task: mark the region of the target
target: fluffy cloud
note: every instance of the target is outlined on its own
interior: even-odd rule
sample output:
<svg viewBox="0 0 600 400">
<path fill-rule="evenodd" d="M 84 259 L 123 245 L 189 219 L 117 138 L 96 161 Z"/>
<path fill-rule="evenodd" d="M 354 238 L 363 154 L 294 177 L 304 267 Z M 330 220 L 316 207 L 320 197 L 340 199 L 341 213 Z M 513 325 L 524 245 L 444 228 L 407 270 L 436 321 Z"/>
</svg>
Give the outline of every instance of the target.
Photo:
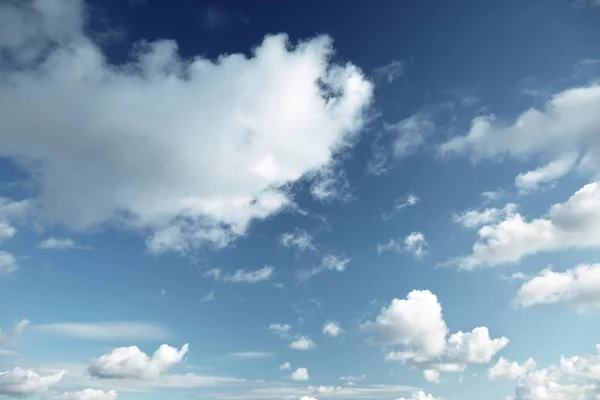
<svg viewBox="0 0 600 400">
<path fill-rule="evenodd" d="M 290 376 L 290 378 L 295 381 L 306 381 L 310 379 L 310 377 L 307 369 L 305 368 L 297 368 Z"/>
<path fill-rule="evenodd" d="M 514 210 L 507 212 L 505 217 L 501 220 L 492 224 L 481 227 L 478 232 L 479 240 L 473 245 L 472 254 L 452 260 L 462 269 L 472 269 L 480 267 L 489 267 L 509 263 L 516 263 L 526 256 L 544 252 L 558 251 L 573 248 L 600 248 L 600 236 L 596 228 L 600 223 L 600 182 L 595 182 L 586 185 L 575 193 L 565 202 L 552 205 L 549 210 L 547 217 L 534 219 L 530 221 Z"/>
<path fill-rule="evenodd" d="M 118 400 L 118 394 L 115 390 L 107 391 L 91 389 L 85 389 L 77 392 L 66 392 L 61 395 L 54 398 L 56 400 Z"/>
<path fill-rule="evenodd" d="M 338 322 L 332 321 L 327 321 L 324 325 L 322 331 L 323 334 L 333 337 L 337 337 L 343 333 L 344 332 L 342 328 L 340 326 Z"/>
<path fill-rule="evenodd" d="M 115 67 L 87 35 L 82 1 L 6 3 L 0 9 L 1 30 L 0 53 L 13 67 L 0 71 L 0 157 L 10 158 L 31 174 L 37 197 L 31 200 L 31 215 L 44 224 L 56 223 L 78 231 L 112 224 L 148 233 L 147 246 L 152 253 L 173 250 L 183 252 L 205 244 L 221 246 L 246 233 L 251 221 L 264 219 L 294 204 L 286 185 L 329 167 L 336 153 L 348 145 L 364 124 L 363 113 L 371 100 L 372 86 L 354 65 L 334 63 L 332 40 L 324 35 L 292 46 L 285 35 L 266 36 L 249 57 L 242 54 L 223 55 L 214 61 L 198 56 L 187 60 L 179 57 L 176 41 L 162 40 L 136 45 L 133 60 Z M 18 110 L 28 109 L 26 116 Z"/>
<path fill-rule="evenodd" d="M 487 374 L 488 379 L 492 380 L 507 379 L 516 379 L 520 377 L 534 369 L 536 365 L 535 361 L 531 358 L 527 359 L 522 365 L 516 362 L 511 362 L 502 357 L 501 356 L 496 364 L 488 369 Z"/>
<path fill-rule="evenodd" d="M 442 400 L 438 397 L 435 397 L 431 394 L 426 393 L 422 391 L 417 391 L 412 394 L 409 398 L 402 397 L 395 400 Z"/>
<path fill-rule="evenodd" d="M 568 89 L 554 95 L 546 104 L 543 110 L 532 108 L 524 112 L 511 124 L 501 121 L 493 115 L 475 118 L 467 135 L 452 138 L 441 146 L 442 153 L 470 155 L 474 160 L 483 159 L 509 157 L 520 159 L 528 157 L 538 157 L 543 160 L 551 160 L 544 166 L 518 176 L 515 183 L 523 189 L 533 189 L 541 184 L 550 182 L 563 176 L 574 168 L 598 174 L 600 170 L 600 142 L 597 133 L 600 128 L 600 114 L 594 111 L 600 109 L 600 85 L 593 85 Z"/>
<path fill-rule="evenodd" d="M 377 244 L 377 252 L 380 254 L 386 251 L 407 252 L 412 253 L 414 257 L 419 259 L 423 257 L 426 253 L 425 247 L 428 245 L 424 235 L 420 232 L 412 232 L 403 239 L 391 239 L 387 244 Z"/>
<path fill-rule="evenodd" d="M 597 389 L 594 385 L 590 384 L 571 383 L 567 384 L 560 381 L 560 373 L 543 369 L 544 370 L 534 371 L 521 378 L 515 392 L 514 400 L 589 400 L 596 399 L 595 392 Z"/>
<path fill-rule="evenodd" d="M 19 321 L 15 326 L 7 331 L 3 331 L 0 327 L 0 348 L 8 344 L 12 341 L 23 332 L 25 328 L 29 325 L 29 320 L 24 319 Z"/>
<path fill-rule="evenodd" d="M 270 325 L 269 326 L 269 330 L 274 334 L 279 336 L 284 339 L 289 338 L 291 332 L 292 326 L 291 324 L 274 323 Z"/>
<path fill-rule="evenodd" d="M 402 345 L 402 351 L 392 351 L 387 353 L 386 359 L 392 361 L 409 361 L 425 369 L 446 372 L 454 372 L 464 370 L 467 364 L 480 364 L 489 363 L 494 355 L 508 344 L 508 339 L 504 337 L 491 339 L 487 327 L 476 327 L 470 332 L 464 333 L 460 331 L 448 336 L 449 331 L 442 315 L 442 308 L 436 296 L 428 290 L 420 291 L 416 290 L 409 293 L 406 299 L 394 299 L 388 307 L 384 307 L 375 322 L 368 322 L 361 327 L 368 332 L 373 332 L 377 334 L 379 344 L 389 346 Z"/>
<path fill-rule="evenodd" d="M 281 235 L 280 240 L 281 244 L 286 247 L 293 247 L 301 251 L 316 251 L 316 247 L 313 242 L 313 237 L 309 233 L 302 229 L 297 229 L 292 232 L 287 232 Z"/>
<path fill-rule="evenodd" d="M 27 397 L 40 394 L 46 392 L 52 386 L 58 383 L 64 377 L 64 372 L 60 372 L 52 375 L 42 376 L 33 371 L 17 367 L 12 370 L 4 372 L 0 372 L 0 395 L 5 395 L 11 397 Z"/>
<path fill-rule="evenodd" d="M 8 252 L 0 250 L 0 277 L 9 275 L 17 271 L 19 267 L 16 260 L 12 254 Z"/>
<path fill-rule="evenodd" d="M 291 349 L 303 351 L 310 350 L 314 348 L 315 346 L 314 342 L 308 337 L 306 336 L 301 336 L 291 342 L 289 346 Z"/>
<path fill-rule="evenodd" d="M 181 362 L 188 350 L 189 345 L 185 344 L 180 350 L 166 345 L 160 346 L 151 357 L 135 346 L 125 347 L 115 349 L 111 352 L 93 360 L 89 368 L 90 375 L 100 378 L 114 378 L 119 379 L 126 378 L 146 380 L 156 379 L 164 372 L 176 364 Z"/>
<path fill-rule="evenodd" d="M 0 221 L 0 242 L 4 239 L 10 238 L 14 236 L 16 232 L 16 229 L 11 225 L 8 222 Z"/>
<path fill-rule="evenodd" d="M 440 375 L 439 371 L 431 369 L 427 369 L 422 372 L 426 381 L 435 383 L 439 383 L 440 381 Z"/>
<path fill-rule="evenodd" d="M 600 264 L 583 264 L 562 272 L 557 272 L 547 269 L 540 272 L 539 274 L 523 284 L 519 290 L 515 300 L 517 304 L 523 307 L 530 307 L 537 304 L 565 303 L 580 311 L 584 311 L 590 308 L 600 308 Z"/>
<path fill-rule="evenodd" d="M 289 362 L 285 362 L 279 366 L 279 369 L 282 370 L 286 370 L 291 369 L 291 364 Z"/>
<path fill-rule="evenodd" d="M 59 323 L 35 325 L 35 329 L 53 334 L 82 339 L 101 340 L 107 340 L 111 341 L 118 340 L 161 340 L 169 338 L 169 330 L 160 324 L 144 322 L 102 322 L 98 323 Z"/>
<path fill-rule="evenodd" d="M 596 345 L 596 354 L 590 355 L 566 357 L 561 356 L 560 363 L 560 372 L 571 378 L 578 378 L 598 382 L 600 382 L 600 345 Z"/>
</svg>

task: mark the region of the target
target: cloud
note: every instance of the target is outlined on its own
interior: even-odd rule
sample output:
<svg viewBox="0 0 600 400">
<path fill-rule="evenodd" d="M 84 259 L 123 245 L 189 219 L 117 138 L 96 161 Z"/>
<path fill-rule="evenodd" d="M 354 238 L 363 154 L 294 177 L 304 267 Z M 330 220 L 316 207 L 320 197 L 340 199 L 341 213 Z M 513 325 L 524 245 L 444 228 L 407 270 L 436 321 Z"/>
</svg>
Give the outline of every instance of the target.
<svg viewBox="0 0 600 400">
<path fill-rule="evenodd" d="M 205 294 L 204 294 L 200 300 L 202 303 L 211 301 L 215 300 L 215 293 L 214 291 L 210 291 Z"/>
<path fill-rule="evenodd" d="M 181 362 L 188 350 L 189 345 L 185 344 L 180 350 L 166 345 L 160 346 L 151 357 L 135 346 L 117 348 L 111 352 L 91 361 L 89 369 L 90 376 L 106 379 L 121 379 L 125 378 L 145 380 L 157 379 L 163 373 L 176 364 Z"/>
<path fill-rule="evenodd" d="M 323 334 L 333 337 L 337 337 L 341 335 L 344 331 L 340 326 L 339 322 L 333 321 L 327 321 L 324 325 L 322 331 Z"/>
<path fill-rule="evenodd" d="M 536 276 L 524 283 L 519 290 L 515 299 L 516 304 L 522 307 L 529 307 L 540 304 L 545 304 L 564 303 L 574 308 L 579 311 L 584 311 L 591 308 L 600 308 L 600 264 L 582 264 L 562 272 L 555 272 L 549 269 L 543 270 Z"/>
<path fill-rule="evenodd" d="M 0 327 L 0 347 L 5 346 L 11 342 L 17 337 L 22 334 L 22 333 L 29 324 L 29 320 L 25 319 L 20 320 L 15 326 L 7 331 L 3 331 Z"/>
<path fill-rule="evenodd" d="M 407 60 L 392 60 L 387 64 L 383 66 L 378 67 L 373 71 L 375 76 L 385 79 L 388 83 L 392 83 L 403 76 L 408 62 Z"/>
<path fill-rule="evenodd" d="M 289 346 L 292 349 L 296 350 L 305 351 L 313 349 L 315 346 L 314 342 L 308 337 L 306 336 L 300 336 L 300 337 L 292 341 Z"/>
<path fill-rule="evenodd" d="M 17 271 L 19 267 L 16 260 L 12 254 L 6 251 L 0 250 L 0 277 L 10 275 Z"/>
<path fill-rule="evenodd" d="M 519 175 L 516 179 L 516 183 L 520 188 L 529 190 L 562 177 L 575 168 L 597 175 L 600 171 L 600 142 L 597 133 L 600 128 L 600 115 L 594 111 L 600 108 L 600 85 L 591 85 L 567 89 L 552 96 L 542 110 L 531 108 L 521 114 L 512 122 L 501 121 L 494 115 L 479 117 L 472 120 L 470 130 L 466 135 L 452 138 L 439 148 L 443 154 L 469 155 L 473 160 L 488 159 L 500 159 L 504 157 L 519 159 L 536 157 L 545 162 L 545 166 Z"/>
<path fill-rule="evenodd" d="M 426 381 L 435 383 L 439 383 L 440 381 L 440 372 L 435 370 L 429 369 L 423 371 L 423 374 Z"/>
<path fill-rule="evenodd" d="M 239 283 L 256 283 L 268 280 L 273 276 L 274 268 L 270 266 L 266 266 L 260 269 L 252 271 L 248 271 L 241 269 L 236 270 L 231 276 L 226 276 L 222 279 L 226 282 Z"/>
<path fill-rule="evenodd" d="M 454 214 L 452 218 L 453 222 L 461 225 L 467 228 L 475 228 L 484 225 L 497 222 L 501 218 L 504 216 L 511 215 L 516 211 L 516 204 L 508 203 L 503 209 L 493 208 L 487 208 L 483 210 L 467 210 L 461 213 Z"/>
<path fill-rule="evenodd" d="M 274 274 L 274 268 L 270 266 L 266 266 L 257 270 L 249 270 L 239 269 L 229 275 L 223 275 L 219 268 L 214 268 L 207 271 L 204 276 L 210 277 L 217 281 L 222 280 L 223 282 L 238 283 L 245 283 L 250 284 L 257 283 L 271 279 Z"/>
<path fill-rule="evenodd" d="M 147 322 L 133 322 L 122 321 L 118 322 L 77 323 L 59 323 L 35 325 L 34 328 L 41 331 L 58 335 L 81 339 L 114 341 L 117 340 L 160 340 L 167 339 L 170 335 L 169 330 L 163 326 L 159 324 Z"/>
<path fill-rule="evenodd" d="M 385 221 L 391 219 L 395 214 L 404 210 L 405 208 L 413 206 L 419 203 L 420 199 L 415 195 L 411 193 L 395 200 L 394 205 L 391 211 L 382 213 L 382 219 Z"/>
<path fill-rule="evenodd" d="M 291 364 L 289 362 L 285 362 L 279 366 L 279 369 L 282 370 L 286 370 L 291 369 Z"/>
<path fill-rule="evenodd" d="M 548 399 L 557 400 L 583 400 L 594 399 L 596 390 L 596 385 L 572 383 L 566 384 L 561 382 L 561 377 L 560 373 L 543 369 L 544 370 L 534 371 L 522 377 L 519 382 L 515 392 L 514 400 L 544 400 Z"/>
<path fill-rule="evenodd" d="M 310 377 L 307 369 L 305 368 L 297 368 L 290 376 L 290 378 L 295 381 L 306 381 L 310 379 Z"/>
<path fill-rule="evenodd" d="M 383 132 L 373 143 L 373 157 L 369 162 L 367 166 L 367 171 L 372 174 L 377 175 L 381 175 L 387 172 L 391 168 L 390 163 L 390 158 L 397 160 L 410 156 L 418 152 L 425 143 L 428 138 L 434 133 L 436 128 L 431 116 L 424 113 L 418 113 L 393 124 L 385 123 L 383 126 Z M 391 136 L 391 142 L 384 145 L 380 142 L 389 135 Z"/>
<path fill-rule="evenodd" d="M 288 324 L 274 323 L 269 325 L 269 330 L 274 334 L 284 339 L 289 338 L 291 332 L 292 326 L 293 325 Z"/>
<path fill-rule="evenodd" d="M 423 257 L 426 253 L 425 247 L 427 246 L 427 242 L 424 236 L 421 232 L 412 232 L 403 239 L 396 239 L 392 238 L 387 244 L 377 244 L 377 253 L 380 254 L 386 251 L 405 252 L 412 253 L 415 258 L 419 259 Z"/>
<path fill-rule="evenodd" d="M 476 327 L 470 332 L 464 333 L 460 331 L 447 337 L 449 331 L 442 314 L 442 308 L 436 296 L 429 291 L 414 290 L 408 294 L 406 299 L 393 299 L 390 305 L 382 309 L 375 322 L 368 322 L 362 325 L 363 330 L 378 335 L 375 343 L 385 346 L 402 346 L 402 351 L 391 351 L 386 354 L 386 359 L 390 361 L 409 361 L 421 368 L 446 372 L 455 372 L 463 370 L 467 364 L 480 364 L 489 363 L 494 355 L 508 344 L 508 339 L 504 337 L 494 339 L 490 338 L 488 327 Z"/>
<path fill-rule="evenodd" d="M 478 232 L 479 240 L 473 245 L 472 254 L 454 259 L 449 263 L 456 263 L 460 268 L 469 270 L 481 267 L 489 267 L 505 264 L 518 262 L 526 256 L 544 252 L 552 252 L 574 248 L 600 248 L 600 236 L 596 228 L 600 223 L 600 182 L 595 182 L 586 185 L 569 198 L 565 203 L 557 203 L 550 207 L 546 217 L 533 219 L 529 222 L 524 216 L 511 209 L 502 220 L 481 227 Z"/>
<path fill-rule="evenodd" d="M 118 400 L 118 394 L 115 390 L 107 391 L 91 389 L 86 389 L 76 392 L 67 392 L 53 398 L 53 400 Z"/>
<path fill-rule="evenodd" d="M 10 371 L 0 372 L 0 395 L 18 398 L 21 397 L 27 397 L 44 393 L 52 386 L 58 383 L 63 377 L 65 373 L 61 372 L 52 375 L 42 376 L 34 371 L 17 367 Z"/>
<path fill-rule="evenodd" d="M 296 248 L 300 251 L 316 251 L 316 247 L 313 243 L 313 237 L 309 233 L 302 229 L 297 229 L 292 232 L 286 232 L 280 236 L 280 241 L 283 246 Z"/>
<path fill-rule="evenodd" d="M 516 362 L 511 362 L 501 357 L 496 364 L 488 369 L 487 376 L 489 380 L 510 379 L 516 379 L 531 371 L 535 369 L 536 363 L 534 359 L 530 358 L 526 360 L 522 365 Z"/>
<path fill-rule="evenodd" d="M 421 390 L 415 392 L 408 398 L 402 397 L 395 400 L 442 400 L 442 399 L 438 397 L 434 397 L 433 395 L 426 393 Z"/>
<path fill-rule="evenodd" d="M 107 226 L 129 229 L 146 235 L 149 252 L 189 251 L 200 246 L 222 247 L 246 233 L 252 221 L 263 220 L 294 206 L 289 185 L 330 166 L 336 154 L 353 142 L 365 123 L 364 115 L 372 96 L 372 85 L 354 65 L 334 63 L 332 39 L 323 35 L 292 46 L 285 35 L 268 36 L 247 56 L 243 54 L 222 55 L 213 61 L 198 55 L 185 60 L 178 54 L 176 41 L 164 40 L 136 44 L 133 59 L 124 64 L 112 65 L 106 55 L 86 35 L 82 1 L 65 2 L 53 2 L 57 9 L 41 8 L 42 2 L 30 2 L 16 7 L 14 2 L 1 5 L 0 19 L 11 22 L 2 26 L 0 53 L 13 64 L 0 72 L 0 156 L 12 160 L 32 176 L 35 198 L 30 199 L 29 215 L 43 225 L 58 224 L 74 231 L 87 231 Z M 33 12 L 38 18 L 27 18 Z"/>
<path fill-rule="evenodd" d="M 311 278 L 325 271 L 332 271 L 341 272 L 345 271 L 351 259 L 343 255 L 339 254 L 329 253 L 322 257 L 320 264 L 316 266 L 311 269 L 304 269 L 299 271 L 298 276 L 299 279 L 306 280 Z"/>
<path fill-rule="evenodd" d="M 352 386 L 356 384 L 356 382 L 366 379 L 366 375 L 364 374 L 363 374 L 359 376 L 351 376 L 353 375 L 346 376 L 342 376 L 341 375 L 340 380 L 348 383 L 345 384 Z"/>
<path fill-rule="evenodd" d="M 39 247 L 43 249 L 55 249 L 59 250 L 74 249 L 85 250 L 90 248 L 86 246 L 82 246 L 78 244 L 73 240 L 68 238 L 59 238 L 51 237 L 40 242 Z"/>
<path fill-rule="evenodd" d="M 6 222 L 0 221 L 0 242 L 4 239 L 11 238 L 16 234 L 16 230 L 13 226 Z"/>
<path fill-rule="evenodd" d="M 234 358 L 243 359 L 260 359 L 269 358 L 273 356 L 273 353 L 266 352 L 246 351 L 244 352 L 240 352 L 230 353 L 229 356 Z"/>
</svg>

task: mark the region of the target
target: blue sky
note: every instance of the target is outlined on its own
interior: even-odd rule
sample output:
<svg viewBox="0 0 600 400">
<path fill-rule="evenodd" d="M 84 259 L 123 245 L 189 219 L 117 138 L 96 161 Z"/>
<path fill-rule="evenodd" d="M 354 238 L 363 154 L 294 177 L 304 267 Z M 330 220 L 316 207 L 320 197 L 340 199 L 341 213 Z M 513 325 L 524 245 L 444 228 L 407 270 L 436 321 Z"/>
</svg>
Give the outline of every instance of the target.
<svg viewBox="0 0 600 400">
<path fill-rule="evenodd" d="M 600 306 L 600 181 L 600 4 L 594 0 L 461 1 L 231 2 L 160 1 L 4 0 L 0 6 L 0 397 L 52 400 L 240 399 L 589 400 L 600 397 L 598 310 Z"/>
</svg>

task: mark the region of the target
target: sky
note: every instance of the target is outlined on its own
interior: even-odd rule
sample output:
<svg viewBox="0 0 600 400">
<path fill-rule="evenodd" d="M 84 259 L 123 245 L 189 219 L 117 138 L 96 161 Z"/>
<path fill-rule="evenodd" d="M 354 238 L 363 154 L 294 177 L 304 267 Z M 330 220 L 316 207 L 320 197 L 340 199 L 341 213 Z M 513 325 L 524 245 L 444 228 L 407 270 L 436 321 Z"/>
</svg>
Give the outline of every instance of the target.
<svg viewBox="0 0 600 400">
<path fill-rule="evenodd" d="M 424 0 L 380 1 L 0 0 L 0 398 L 55 400 L 298 400 L 349 399 L 378 400 L 600 400 L 600 93 L 600 3 L 596 0 Z"/>
</svg>

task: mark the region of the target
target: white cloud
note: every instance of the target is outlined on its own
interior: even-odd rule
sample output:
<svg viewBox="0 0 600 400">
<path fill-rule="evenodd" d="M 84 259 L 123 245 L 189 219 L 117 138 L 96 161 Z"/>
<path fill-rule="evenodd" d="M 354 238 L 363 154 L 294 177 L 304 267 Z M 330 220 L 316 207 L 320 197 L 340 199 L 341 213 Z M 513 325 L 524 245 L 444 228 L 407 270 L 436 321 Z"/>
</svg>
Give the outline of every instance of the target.
<svg viewBox="0 0 600 400">
<path fill-rule="evenodd" d="M 52 398 L 55 400 L 118 400 L 118 393 L 113 390 L 107 391 L 92 389 L 86 389 L 76 392 L 66 392 L 59 396 Z"/>
<path fill-rule="evenodd" d="M 306 280 L 311 278 L 325 271 L 332 271 L 341 272 L 345 271 L 351 259 L 344 255 L 340 255 L 332 253 L 329 253 L 322 257 L 320 264 L 316 266 L 311 269 L 304 269 L 299 271 L 298 276 L 299 279 Z"/>
<path fill-rule="evenodd" d="M 11 225 L 8 222 L 0 221 L 0 242 L 4 239 L 10 238 L 14 236 L 16 233 L 16 229 Z"/>
<path fill-rule="evenodd" d="M 408 398 L 402 397 L 395 400 L 440 400 L 442 399 L 438 397 L 434 397 L 433 395 L 426 393 L 421 390 L 416 392 L 415 392 Z"/>
<path fill-rule="evenodd" d="M 516 209 L 516 205 L 509 202 L 503 209 L 493 208 L 487 208 L 483 210 L 467 210 L 461 213 L 454 214 L 452 218 L 454 222 L 468 228 L 475 228 L 487 224 L 494 223 L 504 216 L 513 214 Z"/>
<path fill-rule="evenodd" d="M 322 331 L 323 334 L 333 337 L 337 337 L 341 335 L 344 331 L 340 326 L 339 322 L 333 321 L 327 321 L 324 325 Z"/>
<path fill-rule="evenodd" d="M 283 246 L 288 247 L 294 247 L 301 251 L 316 251 L 316 248 L 313 242 L 313 237 L 306 231 L 302 229 L 297 229 L 292 232 L 286 232 L 280 236 L 280 241 Z"/>
<path fill-rule="evenodd" d="M 17 271 L 19 268 L 16 260 L 12 254 L 6 251 L 0 250 L 0 277 L 9 275 Z"/>
<path fill-rule="evenodd" d="M 306 336 L 300 336 L 300 337 L 292 341 L 289 346 L 291 349 L 303 351 L 310 350 L 314 348 L 315 346 L 314 342 L 308 337 Z"/>
<path fill-rule="evenodd" d="M 255 270 L 249 270 L 239 269 L 228 275 L 223 275 L 221 270 L 218 268 L 214 268 L 207 271 L 204 276 L 210 277 L 217 281 L 221 280 L 225 282 L 236 283 L 243 283 L 252 284 L 257 283 L 271 279 L 274 274 L 274 268 L 271 266 L 263 266 L 265 267 Z"/>
<path fill-rule="evenodd" d="M 392 60 L 387 64 L 383 66 L 378 67 L 373 71 L 375 75 L 385 79 L 389 83 L 391 83 L 403 76 L 406 67 L 409 61 L 406 60 Z"/>
<path fill-rule="evenodd" d="M 596 354 L 590 355 L 566 357 L 561 356 L 560 361 L 560 372 L 571 378 L 579 378 L 596 382 L 600 382 L 600 345 L 596 345 Z"/>
<path fill-rule="evenodd" d="M 504 337 L 494 339 L 490 338 L 488 327 L 476 327 L 470 332 L 464 333 L 460 331 L 447 337 L 449 331 L 442 315 L 442 308 L 436 296 L 429 291 L 414 290 L 408 294 L 406 299 L 393 299 L 390 305 L 382 309 L 375 322 L 368 322 L 362 326 L 365 331 L 377 333 L 378 343 L 385 346 L 402 346 L 402 350 L 388 352 L 385 360 L 394 361 L 410 362 L 425 369 L 447 372 L 455 372 L 464 370 L 467 364 L 480 364 L 489 363 L 494 355 L 508 344 L 508 339 Z"/>
<path fill-rule="evenodd" d="M 546 166 L 521 176 L 517 182 L 527 188 L 534 188 L 540 183 L 549 182 L 566 174 L 574 167 L 596 174 L 600 173 L 600 143 L 597 133 L 600 128 L 600 114 L 594 112 L 600 108 L 600 85 L 591 85 L 567 89 L 551 97 L 542 110 L 531 108 L 524 112 L 513 122 L 506 123 L 491 115 L 473 119 L 469 133 L 464 136 L 454 137 L 440 147 L 442 153 L 451 153 L 469 155 L 475 160 L 482 159 L 510 157 L 517 159 L 536 157 L 546 162 Z"/>
<path fill-rule="evenodd" d="M 230 353 L 229 356 L 234 358 L 245 359 L 261 359 L 268 358 L 273 356 L 273 353 L 265 352 L 250 351 L 246 351 L 244 352 L 240 352 Z"/>
<path fill-rule="evenodd" d="M 590 308 L 600 308 L 600 264 L 582 264 L 562 272 L 555 272 L 549 269 L 543 270 L 536 276 L 524 283 L 519 290 L 515 299 L 517 304 L 523 307 L 529 307 L 539 304 L 565 303 L 580 311 L 584 311 Z"/>
<path fill-rule="evenodd" d="M 526 375 L 521 378 L 515 392 L 514 400 L 588 400 L 595 399 L 594 393 L 597 389 L 594 385 L 573 383 L 567 384 L 560 383 L 560 374 L 553 371 L 543 369 L 538 371 L 534 371 Z"/>
<path fill-rule="evenodd" d="M 302 400 L 317 400 L 316 398 L 307 396 L 303 396 L 299 399 Z"/>
<path fill-rule="evenodd" d="M 569 198 L 566 202 L 554 204 L 549 210 L 547 217 L 534 219 L 529 221 L 517 212 L 510 212 L 501 221 L 481 227 L 478 232 L 479 240 L 473 245 L 472 254 L 452 260 L 462 269 L 472 269 L 480 267 L 488 267 L 520 261 L 523 257 L 543 252 L 549 252 L 577 248 L 600 248 L 600 236 L 596 228 L 600 223 L 600 182 L 595 182 L 586 185 Z"/>
<path fill-rule="evenodd" d="M 291 332 L 292 326 L 293 325 L 288 324 L 274 323 L 269 325 L 269 330 L 274 334 L 279 336 L 284 339 L 289 338 Z"/>
<path fill-rule="evenodd" d="M 1 70 L 0 105 L 0 156 L 14 160 L 28 172 L 34 172 L 37 197 L 31 200 L 31 215 L 44 225 L 56 223 L 74 230 L 87 230 L 110 224 L 148 233 L 147 246 L 151 252 L 184 251 L 207 244 L 221 247 L 246 234 L 251 221 L 266 219 L 294 204 L 287 185 L 330 166 L 336 153 L 351 143 L 364 124 L 363 113 L 371 100 L 372 86 L 354 65 L 334 63 L 332 40 L 324 35 L 292 46 L 285 35 L 268 36 L 247 56 L 240 54 L 221 55 L 215 62 L 197 55 L 187 60 L 178 55 L 176 41 L 162 40 L 138 45 L 131 61 L 115 67 L 86 34 L 82 1 L 52 2 L 56 8 L 42 7 L 45 2 L 7 3 L 0 8 L 1 27 L 0 52 L 16 65 Z M 37 60 L 21 70 L 22 59 Z"/>
<path fill-rule="evenodd" d="M 120 322 L 73 323 L 59 323 L 35 325 L 35 329 L 50 333 L 79 339 L 102 340 L 112 341 L 117 340 L 161 340 L 166 339 L 170 336 L 169 330 L 160 324 L 145 322 L 130 322 L 122 321 Z"/>
<path fill-rule="evenodd" d="M 285 362 L 279 366 L 279 369 L 282 370 L 286 370 L 291 369 L 291 364 L 289 362 Z"/>
<path fill-rule="evenodd" d="M 384 212 L 382 215 L 382 219 L 387 220 L 391 219 L 396 213 L 404 210 L 405 208 L 413 206 L 420 202 L 420 198 L 410 192 L 409 194 L 395 200 L 393 208 L 390 212 Z"/>
<path fill-rule="evenodd" d="M 232 275 L 226 276 L 222 279 L 227 282 L 240 283 L 256 283 L 268 280 L 272 277 L 274 272 L 274 268 L 270 266 L 266 266 L 260 269 L 252 271 L 248 271 L 240 269 L 235 271 Z"/>
<path fill-rule="evenodd" d="M 96 359 L 92 360 L 89 370 L 90 375 L 99 378 L 114 378 L 118 379 L 125 378 L 147 380 L 157 379 L 163 373 L 176 364 L 181 362 L 188 350 L 189 345 L 185 344 L 180 350 L 166 345 L 160 346 L 151 357 L 135 346 L 125 347 L 114 349 L 111 353 L 105 354 Z"/>
<path fill-rule="evenodd" d="M 356 382 L 366 379 L 366 375 L 364 374 L 357 376 L 348 375 L 350 376 L 341 376 L 340 379 L 342 381 L 347 382 L 348 385 L 355 385 Z"/>
<path fill-rule="evenodd" d="M 25 319 L 20 320 L 15 326 L 7 331 L 3 331 L 0 327 L 0 347 L 5 346 L 11 342 L 23 332 L 25 328 L 29 325 L 29 321 Z"/>
<path fill-rule="evenodd" d="M 395 138 L 392 145 L 394 158 L 402 158 L 411 155 L 418 151 L 425 141 L 435 130 L 435 124 L 431 121 L 430 116 L 423 114 L 415 114 L 410 117 L 398 122 L 394 124 L 384 124 L 384 130 L 395 133 Z"/>
<path fill-rule="evenodd" d="M 12 397 L 27 397 L 44 393 L 52 386 L 58 383 L 64 375 L 64 371 L 51 375 L 43 376 L 33 371 L 17 367 L 10 371 L 0 372 L 0 395 Z"/>
<path fill-rule="evenodd" d="M 307 369 L 305 368 L 297 368 L 290 376 L 290 378 L 295 381 L 306 381 L 310 379 L 310 377 Z"/>
<path fill-rule="evenodd" d="M 440 381 L 440 375 L 439 371 L 431 369 L 427 369 L 422 372 L 426 381 L 435 383 L 439 383 Z"/>
<path fill-rule="evenodd" d="M 51 237 L 40 242 L 39 247 L 43 249 L 55 249 L 59 250 L 74 249 L 78 249 L 82 250 L 89 249 L 89 247 L 78 245 L 74 240 L 67 238 L 59 238 Z"/>
<path fill-rule="evenodd" d="M 567 154 L 561 158 L 551 162 L 544 166 L 538 168 L 534 170 L 519 174 L 515 179 L 515 186 L 522 192 L 528 192 L 539 188 L 541 185 L 551 183 L 561 178 L 570 171 L 577 160 L 576 156 L 572 154 Z"/>
<path fill-rule="evenodd" d="M 488 369 L 487 374 L 488 379 L 492 380 L 507 379 L 516 379 L 531 371 L 535 369 L 536 363 L 534 359 L 530 358 L 526 360 L 522 365 L 517 362 L 511 362 L 502 357 L 501 356 L 496 364 Z"/>
<path fill-rule="evenodd" d="M 428 245 L 424 235 L 420 232 L 412 232 L 403 239 L 396 239 L 392 238 L 388 243 L 382 244 L 377 244 L 377 253 L 380 254 L 386 251 L 405 252 L 412 253 L 415 258 L 419 259 L 423 257 L 426 253 L 425 247 Z"/>
</svg>

